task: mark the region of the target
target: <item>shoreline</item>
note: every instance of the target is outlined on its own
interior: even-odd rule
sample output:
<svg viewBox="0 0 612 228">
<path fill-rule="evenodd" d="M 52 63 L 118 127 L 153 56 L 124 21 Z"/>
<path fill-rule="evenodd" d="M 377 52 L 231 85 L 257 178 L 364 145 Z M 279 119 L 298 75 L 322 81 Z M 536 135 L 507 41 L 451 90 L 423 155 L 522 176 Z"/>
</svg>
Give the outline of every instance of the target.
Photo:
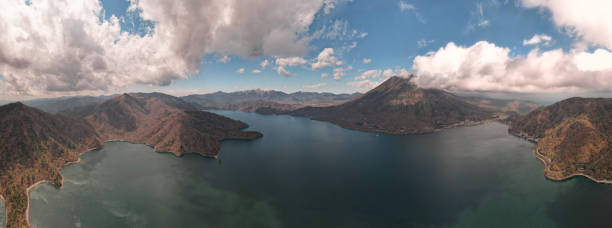
<svg viewBox="0 0 612 228">
<path fill-rule="evenodd" d="M 4 201 L 5 206 L 4 221 L 5 224 L 1 224 L 0 225 L 2 225 L 2 227 L 5 227 L 6 226 L 6 222 L 8 218 L 8 216 L 6 208 L 6 201 L 4 197 L 2 197 L 4 196 L 0 194 L 0 200 Z"/>
<path fill-rule="evenodd" d="M 537 152 L 537 148 L 538 140 L 532 137 L 528 137 L 521 135 L 515 134 L 512 132 L 508 132 L 512 135 L 521 139 L 528 141 L 535 145 L 532 152 L 535 157 L 544 164 L 544 177 L 550 180 L 555 181 L 563 181 L 568 180 L 574 177 L 584 177 L 596 183 L 603 184 L 612 184 L 612 180 L 598 179 L 587 174 L 574 172 L 568 175 L 564 175 L 560 177 L 555 177 L 549 176 L 547 170 L 550 170 L 549 165 L 545 157 Z M 554 171 L 549 171 L 552 172 Z"/>
<path fill-rule="evenodd" d="M 50 181 L 46 180 L 41 180 L 30 186 L 26 189 L 26 196 L 28 204 L 26 210 L 26 215 L 25 213 L 27 225 L 30 227 L 31 227 L 30 220 L 30 216 L 29 212 L 30 208 L 30 191 L 35 188 L 45 183 L 50 183 Z M 62 176 L 62 180 L 63 182 L 63 178 Z"/>
<path fill-rule="evenodd" d="M 110 142 L 125 142 L 135 144 L 142 144 L 150 147 L 157 153 L 169 153 L 175 155 L 175 157 L 181 157 L 184 153 L 178 155 L 172 152 L 161 151 L 157 151 L 155 146 L 142 142 L 135 142 L 124 140 L 108 140 L 103 142 L 101 148 L 94 147 L 87 150 L 83 152 L 78 155 L 78 159 L 75 161 L 70 161 L 63 165 L 59 170 L 60 171 L 70 165 L 82 162 L 81 156 L 89 152 L 96 150 L 103 149 L 105 143 Z M 31 227 L 29 210 L 30 208 L 30 191 L 35 188 L 43 184 L 48 183 L 52 183 L 48 180 L 41 180 L 26 188 L 26 193 L 27 202 L 26 213 L 26 221 L 29 227 Z M 218 154 L 214 156 L 206 156 L 199 153 L 192 153 L 197 154 L 203 157 L 207 158 L 211 158 L 218 159 Z M 62 176 L 61 182 L 61 186 L 57 187 L 59 190 L 63 186 L 64 178 L 60 172 L 61 178 Z M 5 221 L 9 218 L 5 208 Z M 5 200 L 5 206 L 6 208 L 6 201 L 1 194 L 0 199 Z"/>
<path fill-rule="evenodd" d="M 574 172 L 568 175 L 564 175 L 560 177 L 553 177 L 547 174 L 547 170 L 551 172 L 555 172 L 549 169 L 549 165 L 546 161 L 544 156 L 537 153 L 537 149 L 535 147 L 533 151 L 535 157 L 539 160 L 544 164 L 544 176 L 548 179 L 555 181 L 563 181 L 568 180 L 574 177 L 584 177 L 594 182 L 601 184 L 612 184 L 612 180 L 598 179 L 587 174 Z"/>
</svg>

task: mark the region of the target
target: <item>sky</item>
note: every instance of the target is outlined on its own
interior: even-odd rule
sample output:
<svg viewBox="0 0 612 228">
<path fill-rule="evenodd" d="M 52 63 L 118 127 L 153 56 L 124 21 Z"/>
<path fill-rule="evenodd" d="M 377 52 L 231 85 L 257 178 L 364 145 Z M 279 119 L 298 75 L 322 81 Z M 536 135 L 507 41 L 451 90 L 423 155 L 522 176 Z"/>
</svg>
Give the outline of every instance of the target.
<svg viewBox="0 0 612 228">
<path fill-rule="evenodd" d="M 393 75 L 404 76 L 416 74 L 414 81 L 421 87 L 442 89 L 464 93 L 477 93 L 524 98 L 543 97 L 555 99 L 578 95 L 587 96 L 612 96 L 612 2 L 607 0 L 486 0 L 478 1 L 384 0 L 376 1 L 354 0 L 86 0 L 3 0 L 0 6 L 0 99 L 7 100 L 76 95 L 95 95 L 125 92 L 162 92 L 179 95 L 252 89 L 270 89 L 288 92 L 305 91 L 342 93 L 365 92 Z"/>
</svg>

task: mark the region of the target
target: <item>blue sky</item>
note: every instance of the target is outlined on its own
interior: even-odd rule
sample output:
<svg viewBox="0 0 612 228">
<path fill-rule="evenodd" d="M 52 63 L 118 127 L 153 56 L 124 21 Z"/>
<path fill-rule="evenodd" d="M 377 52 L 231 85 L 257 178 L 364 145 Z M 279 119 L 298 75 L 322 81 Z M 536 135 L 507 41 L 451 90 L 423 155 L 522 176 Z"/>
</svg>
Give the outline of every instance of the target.
<svg viewBox="0 0 612 228">
<path fill-rule="evenodd" d="M 554 96 L 561 97 L 585 94 L 611 95 L 612 89 L 612 17 L 609 12 L 612 2 L 605 0 L 568 1 L 522 0 L 443 1 L 405 0 L 368 1 L 364 0 L 139 0 L 81 0 L 32 0 L 26 3 L 19 0 L 0 1 L 0 18 L 6 25 L 0 42 L 0 81 L 0 99 L 159 91 L 176 95 L 252 89 L 273 89 L 287 92 L 308 91 L 343 93 L 364 92 L 393 75 L 406 76 L 414 72 L 418 86 L 461 92 Z M 45 15 L 54 15 L 52 21 Z"/>
<path fill-rule="evenodd" d="M 404 1 L 415 9 L 400 10 L 400 1 L 356 1 L 344 2 L 328 14 L 318 12 L 310 30 L 314 32 L 339 20 L 347 23 L 349 32 L 353 30 L 368 33 L 364 38 L 348 40 L 318 38 L 312 42 L 310 52 L 303 58 L 314 59 L 323 48 L 340 49 L 357 41 L 357 46 L 341 55 L 342 62 L 353 67 L 339 80 L 335 80 L 330 77 L 322 78 L 321 73 L 333 74 L 333 69 L 312 70 L 305 66 L 291 67 L 292 76 L 286 77 L 278 74 L 272 67 L 268 67 L 258 74 L 250 73 L 254 69 L 261 69 L 260 64 L 264 59 L 274 60 L 270 57 L 246 58 L 230 55 L 231 61 L 227 63 L 217 62 L 224 55 L 210 54 L 204 58 L 200 73 L 188 79 L 178 80 L 169 87 L 132 86 L 129 90 L 181 90 L 228 91 L 262 88 L 291 92 L 296 91 L 322 91 L 338 93 L 351 93 L 359 90 L 346 84 L 363 71 L 375 69 L 404 68 L 411 71 L 413 57 L 431 52 L 451 42 L 468 47 L 478 41 L 486 40 L 511 49 L 513 54 L 525 54 L 533 47 L 523 46 L 522 42 L 536 34 L 547 34 L 553 38 L 551 45 L 542 49 L 567 48 L 573 39 L 561 32 L 550 20 L 549 13 L 535 9 L 526 9 L 513 2 L 493 1 Z M 129 4 L 121 0 L 103 0 L 107 15 L 116 14 L 123 17 Z M 316 88 L 303 88 L 304 85 L 312 85 L 327 82 L 327 86 Z M 489 21 L 487 26 L 478 26 L 478 22 Z M 365 65 L 362 60 L 371 58 L 371 63 Z M 241 74 L 236 71 L 243 67 L 246 71 Z"/>
</svg>

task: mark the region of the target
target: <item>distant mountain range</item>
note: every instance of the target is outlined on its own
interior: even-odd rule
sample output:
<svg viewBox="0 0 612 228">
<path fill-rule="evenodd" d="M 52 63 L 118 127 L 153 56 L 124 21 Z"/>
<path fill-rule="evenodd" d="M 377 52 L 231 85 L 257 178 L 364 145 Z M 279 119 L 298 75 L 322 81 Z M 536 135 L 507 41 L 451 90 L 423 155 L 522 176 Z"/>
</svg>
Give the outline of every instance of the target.
<svg viewBox="0 0 612 228">
<path fill-rule="evenodd" d="M 26 188 L 40 181 L 48 181 L 59 187 L 62 183 L 62 178 L 58 170 L 67 164 L 78 160 L 80 154 L 93 148 L 101 148 L 104 142 L 110 140 L 123 140 L 155 146 L 155 151 L 170 152 L 178 156 L 187 153 L 197 153 L 204 156 L 216 157 L 221 149 L 219 141 L 227 139 L 250 139 L 261 137 L 262 133 L 242 130 L 248 126 L 244 123 L 211 113 L 202 111 L 179 98 L 159 93 L 139 94 L 125 94 L 112 98 L 101 103 L 95 103 L 62 111 L 62 114 L 51 114 L 16 102 L 0 107 L 0 180 L 0 193 L 6 199 L 7 227 L 18 227 L 27 226 L 26 214 L 28 202 Z"/>
<path fill-rule="evenodd" d="M 229 93 L 221 92 L 199 95 L 191 95 L 180 98 L 190 103 L 196 104 L 205 109 L 217 109 L 236 110 L 254 112 L 259 108 L 273 108 L 283 110 L 290 110 L 306 106 L 324 106 L 338 104 L 355 98 L 361 95 L 360 93 L 344 94 L 305 92 L 286 93 L 272 90 L 248 90 L 246 91 L 233 92 Z"/>
<path fill-rule="evenodd" d="M 338 104 L 322 106 L 296 106 L 290 107 L 284 106 L 277 109 L 278 103 L 270 102 L 252 107 L 245 110 L 265 114 L 283 114 L 308 117 L 317 120 L 326 121 L 348 129 L 389 133 L 394 134 L 415 134 L 432 132 L 441 129 L 457 126 L 478 124 L 482 122 L 491 120 L 510 121 L 517 118 L 521 113 L 530 111 L 538 107 L 535 103 L 531 102 L 515 100 L 505 100 L 477 97 L 462 97 L 442 90 L 420 88 L 411 82 L 412 78 L 392 77 L 377 87 L 364 94 Z"/>
<path fill-rule="evenodd" d="M 596 181 L 612 183 L 612 98 L 570 98 L 546 107 L 538 109 L 515 121 L 510 127 L 509 132 L 537 143 L 534 153 L 545 165 L 545 174 L 549 179 L 560 180 L 579 175 L 588 177 Z"/>
</svg>

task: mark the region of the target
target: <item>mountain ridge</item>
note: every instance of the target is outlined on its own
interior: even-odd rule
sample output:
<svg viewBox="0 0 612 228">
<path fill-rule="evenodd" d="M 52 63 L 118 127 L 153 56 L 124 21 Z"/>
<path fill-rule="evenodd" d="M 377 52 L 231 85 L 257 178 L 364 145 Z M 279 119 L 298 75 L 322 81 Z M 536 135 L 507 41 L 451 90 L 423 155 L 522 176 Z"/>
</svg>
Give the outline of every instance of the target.
<svg viewBox="0 0 612 228">
<path fill-rule="evenodd" d="M 535 143 L 534 155 L 546 165 L 544 171 L 546 177 L 553 180 L 562 180 L 576 176 L 584 176 L 598 182 L 612 183 L 612 98 L 587 98 L 573 97 L 533 111 L 512 124 L 508 131 L 512 134 L 527 139 Z"/>
<path fill-rule="evenodd" d="M 154 147 L 156 152 L 170 152 L 177 156 L 187 153 L 194 153 L 209 157 L 217 157 L 220 150 L 220 141 L 228 139 L 254 139 L 262 136 L 260 132 L 242 130 L 248 127 L 245 123 L 215 114 L 202 111 L 181 99 L 161 93 L 135 93 L 120 95 L 104 102 L 71 109 L 61 114 L 52 114 L 27 106 L 20 102 L 0 106 L 0 126 L 3 130 L 0 134 L 0 163 L 0 194 L 6 199 L 7 227 L 27 227 L 28 197 L 27 188 L 42 181 L 47 181 L 59 188 L 62 184 L 62 177 L 59 170 L 67 164 L 78 161 L 81 154 L 96 148 L 101 148 L 106 141 L 120 140 L 147 144 Z"/>
</svg>

